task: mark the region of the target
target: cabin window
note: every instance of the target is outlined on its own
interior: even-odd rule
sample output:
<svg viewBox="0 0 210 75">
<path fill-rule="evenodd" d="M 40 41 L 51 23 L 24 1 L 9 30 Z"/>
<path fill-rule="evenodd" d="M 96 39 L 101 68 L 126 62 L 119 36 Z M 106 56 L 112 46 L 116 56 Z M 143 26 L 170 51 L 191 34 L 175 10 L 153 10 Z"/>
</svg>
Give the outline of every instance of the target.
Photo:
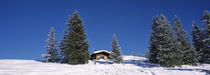
<svg viewBox="0 0 210 75">
<path fill-rule="evenodd" d="M 104 59 L 104 56 L 100 56 L 99 60 L 100 59 Z"/>
</svg>

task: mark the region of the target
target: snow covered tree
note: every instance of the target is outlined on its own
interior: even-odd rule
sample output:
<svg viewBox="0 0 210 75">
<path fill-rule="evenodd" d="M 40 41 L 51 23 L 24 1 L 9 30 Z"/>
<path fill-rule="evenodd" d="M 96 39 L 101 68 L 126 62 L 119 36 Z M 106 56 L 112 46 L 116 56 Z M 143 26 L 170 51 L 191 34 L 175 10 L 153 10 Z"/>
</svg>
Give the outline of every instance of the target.
<svg viewBox="0 0 210 75">
<path fill-rule="evenodd" d="M 152 28 L 150 32 L 150 42 L 149 53 L 146 54 L 148 55 L 146 55 L 150 62 L 157 63 L 158 59 L 157 61 L 157 53 L 159 52 L 157 48 L 157 33 L 156 33 L 158 25 L 159 25 L 156 20 L 154 16 L 153 18 L 153 21 Z"/>
<path fill-rule="evenodd" d="M 196 64 L 198 61 L 197 57 L 197 53 L 194 47 L 193 47 L 191 42 L 188 42 L 184 52 L 183 54 L 184 56 L 182 60 L 183 63 L 185 64 L 192 65 L 196 66 L 198 64 Z M 188 40 L 190 39 L 188 38 L 187 38 Z"/>
<path fill-rule="evenodd" d="M 150 39 L 149 56 L 149 61 L 151 61 L 153 63 L 159 64 L 163 66 L 170 67 L 175 66 L 177 62 L 176 61 L 177 58 L 176 57 L 175 52 L 174 37 L 175 39 L 174 35 L 173 30 L 169 23 L 168 24 L 167 18 L 163 15 L 161 13 L 160 17 L 158 16 L 155 18 L 153 18 L 152 31 L 151 29 L 150 35 Z"/>
<path fill-rule="evenodd" d="M 47 50 L 47 54 L 45 54 L 43 55 L 43 59 L 47 62 L 58 62 L 60 58 L 57 47 L 57 41 L 55 39 L 55 30 L 52 26 L 51 29 L 48 35 L 48 39 L 46 40 L 47 44 L 46 46 L 47 48 L 46 52 Z"/>
<path fill-rule="evenodd" d="M 201 29 L 197 26 L 195 22 L 193 22 L 192 27 L 192 31 L 191 33 L 193 44 L 194 45 L 196 52 L 197 50 L 197 54 L 198 62 L 202 62 L 201 63 L 203 62 L 202 56 L 203 58 L 203 46 L 204 48 L 203 41 L 204 35 Z"/>
<path fill-rule="evenodd" d="M 156 44 L 157 42 L 157 47 L 158 51 L 157 49 L 158 52 L 156 57 L 157 57 L 156 59 L 158 60 L 157 63 L 163 66 L 170 67 L 176 66 L 175 65 L 176 62 L 174 62 L 174 59 L 176 55 L 177 54 L 173 52 L 174 50 L 174 46 L 173 39 L 174 41 L 173 35 L 172 28 L 170 24 L 168 22 L 167 18 L 163 15 L 161 13 L 160 17 L 161 18 L 157 17 L 157 22 L 159 25 L 157 27 L 156 36 L 157 34 L 156 40 L 157 40 Z"/>
<path fill-rule="evenodd" d="M 119 62 L 123 60 L 123 55 L 122 57 L 121 51 L 118 44 L 117 39 L 115 34 L 113 35 L 112 46 L 112 51 L 110 57 L 111 60 L 115 63 L 121 63 Z"/>
<path fill-rule="evenodd" d="M 134 52 L 132 52 L 132 56 L 136 56 L 136 53 Z"/>
<path fill-rule="evenodd" d="M 203 49 L 203 55 L 202 59 L 205 59 L 203 60 L 205 64 L 206 63 L 210 64 L 210 15 L 208 11 L 206 11 L 208 10 L 204 11 L 204 14 L 202 18 L 200 19 L 205 23 L 203 24 L 204 28 L 204 36 L 205 34 L 203 41 L 204 48 Z"/>
<path fill-rule="evenodd" d="M 196 65 L 197 61 L 197 54 L 191 43 L 189 41 L 189 36 L 188 38 L 187 34 L 182 27 L 182 25 L 179 20 L 177 16 L 175 16 L 174 19 L 174 26 L 175 24 L 174 28 L 175 36 L 175 41 L 174 45 L 176 46 L 175 48 L 175 52 L 177 57 L 176 61 L 177 63 L 175 64 L 179 65 L 186 64 Z"/>
<path fill-rule="evenodd" d="M 64 57 L 63 61 L 64 63 L 73 64 L 83 64 L 88 63 L 89 57 L 89 53 L 88 49 L 89 45 L 87 40 L 86 39 L 85 29 L 84 29 L 82 20 L 81 20 L 77 11 L 76 10 L 73 14 L 73 16 L 70 16 L 70 19 L 68 23 L 67 24 L 68 27 L 66 31 L 65 29 L 65 36 L 64 34 L 63 39 L 60 46 L 61 52 Z"/>
<path fill-rule="evenodd" d="M 189 37 L 187 37 L 187 33 L 183 30 L 182 25 L 177 17 L 178 16 L 175 16 L 175 20 L 174 22 L 175 26 L 173 27 L 172 28 L 168 21 L 166 17 L 165 16 L 161 14 L 161 15 L 154 18 L 153 19 L 152 29 L 150 35 L 150 45 L 149 61 L 150 61 L 157 64 L 168 67 L 179 66 L 183 64 L 185 64 L 196 65 L 197 61 L 196 52 L 194 49 L 194 48 L 190 42 L 189 41 Z"/>
<path fill-rule="evenodd" d="M 174 33 L 174 42 L 173 42 L 175 47 L 174 48 L 174 53 L 176 53 L 176 59 L 175 57 L 176 61 L 176 65 L 182 65 L 183 64 L 182 59 L 184 57 L 183 53 L 184 47 L 182 45 L 182 41 L 187 41 L 185 40 L 186 36 L 185 33 L 182 27 L 182 25 L 179 20 L 177 16 L 174 16 L 174 25 L 173 29 Z"/>
</svg>

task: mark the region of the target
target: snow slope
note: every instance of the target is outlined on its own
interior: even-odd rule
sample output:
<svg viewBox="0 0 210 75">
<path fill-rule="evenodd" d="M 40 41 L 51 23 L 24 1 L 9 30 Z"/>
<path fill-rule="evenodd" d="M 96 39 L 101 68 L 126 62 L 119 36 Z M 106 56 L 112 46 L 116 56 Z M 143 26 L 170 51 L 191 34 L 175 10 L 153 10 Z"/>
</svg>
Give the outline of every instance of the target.
<svg viewBox="0 0 210 75">
<path fill-rule="evenodd" d="M 205 64 L 197 66 L 195 66 L 183 65 L 182 68 L 177 67 L 175 68 L 171 68 L 161 67 L 157 65 L 152 64 L 147 61 L 146 58 L 142 57 L 124 56 L 124 62 L 123 60 L 122 64 L 112 64 L 111 62 L 101 61 L 95 61 L 98 63 L 94 64 L 93 60 L 92 62 L 91 60 L 89 64 L 81 65 L 71 65 L 65 64 L 49 63 L 45 63 L 33 60 L 10 60 L 12 59 L 4 60 L 0 60 L 0 75 L 210 75 L 207 73 L 210 73 L 210 64 Z"/>
</svg>

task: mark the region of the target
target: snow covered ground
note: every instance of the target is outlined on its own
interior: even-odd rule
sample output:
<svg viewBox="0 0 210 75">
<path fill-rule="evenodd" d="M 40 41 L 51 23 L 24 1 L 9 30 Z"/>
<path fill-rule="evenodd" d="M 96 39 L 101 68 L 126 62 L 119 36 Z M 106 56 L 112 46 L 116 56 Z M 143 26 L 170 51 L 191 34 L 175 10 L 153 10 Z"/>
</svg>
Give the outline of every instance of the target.
<svg viewBox="0 0 210 75">
<path fill-rule="evenodd" d="M 123 60 L 122 64 L 111 64 L 111 62 L 101 61 L 95 61 L 98 63 L 94 64 L 93 60 L 92 62 L 91 60 L 89 64 L 79 65 L 57 64 L 55 63 L 45 63 L 33 60 L 18 60 L 4 59 L 0 60 L 0 75 L 210 75 L 210 64 L 205 64 L 197 66 L 192 66 L 186 65 L 182 66 L 182 68 L 179 67 L 173 68 L 160 67 L 160 66 L 149 63 L 146 59 L 147 58 L 142 57 L 124 56 L 124 62 Z"/>
</svg>

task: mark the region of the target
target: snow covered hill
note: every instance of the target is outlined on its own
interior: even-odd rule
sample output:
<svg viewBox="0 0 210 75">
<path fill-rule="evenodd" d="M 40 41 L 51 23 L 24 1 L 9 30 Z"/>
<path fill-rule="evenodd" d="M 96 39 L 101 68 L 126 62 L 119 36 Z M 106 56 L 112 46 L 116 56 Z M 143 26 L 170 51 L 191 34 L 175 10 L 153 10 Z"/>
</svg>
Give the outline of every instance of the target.
<svg viewBox="0 0 210 75">
<path fill-rule="evenodd" d="M 95 61 L 98 63 L 94 64 L 93 60 L 92 62 L 91 60 L 89 64 L 81 65 L 69 65 L 65 64 L 49 63 L 45 63 L 33 60 L 15 60 L 7 59 L 9 60 L 3 59 L 5 60 L 0 60 L 0 75 L 209 75 L 210 71 L 210 66 L 209 64 L 205 64 L 197 66 L 193 66 L 183 65 L 182 68 L 177 67 L 175 68 L 171 68 L 161 67 L 157 65 L 152 64 L 147 61 L 146 58 L 142 57 L 124 56 L 124 62 L 123 60 L 122 64 L 112 64 L 111 62 L 103 61 Z"/>
</svg>

